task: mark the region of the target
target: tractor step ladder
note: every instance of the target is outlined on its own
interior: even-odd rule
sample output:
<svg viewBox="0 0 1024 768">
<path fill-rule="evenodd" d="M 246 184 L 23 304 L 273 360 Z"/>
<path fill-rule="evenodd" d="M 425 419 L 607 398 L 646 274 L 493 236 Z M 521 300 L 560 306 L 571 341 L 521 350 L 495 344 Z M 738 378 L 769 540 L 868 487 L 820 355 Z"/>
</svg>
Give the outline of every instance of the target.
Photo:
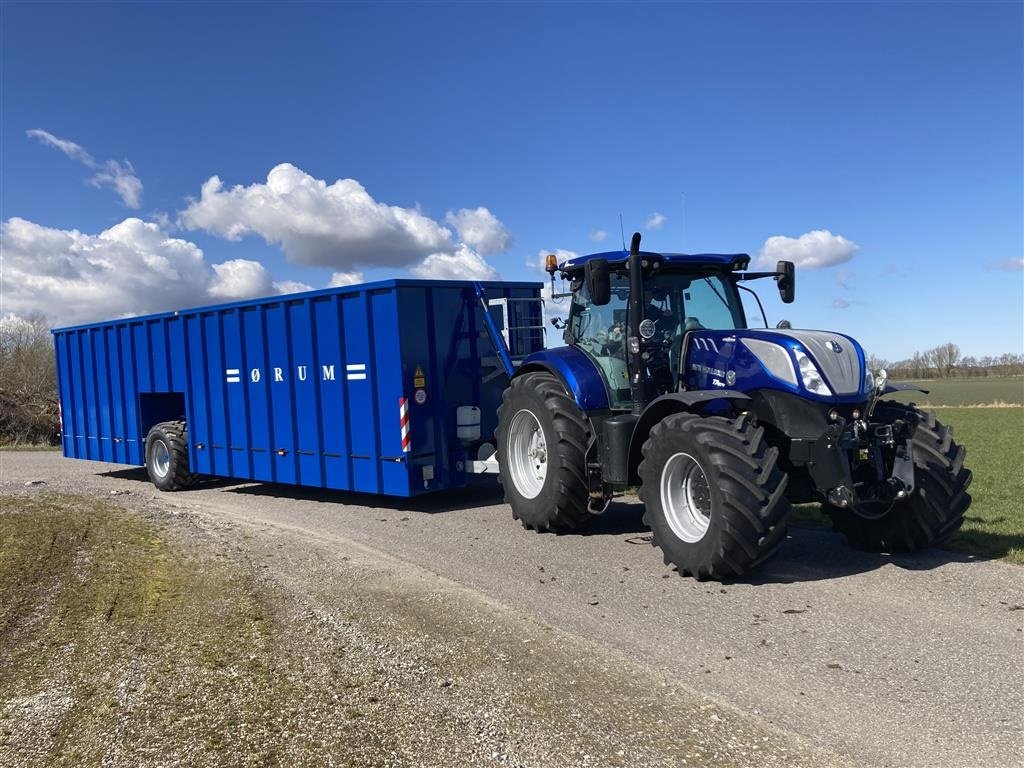
<svg viewBox="0 0 1024 768">
<path fill-rule="evenodd" d="M 496 356 L 484 357 L 481 362 L 489 369 L 482 380 L 486 382 L 504 374 L 511 378 L 523 359 L 537 349 L 523 338 L 539 330 L 543 341 L 544 325 L 532 322 L 531 307 L 539 308 L 539 317 L 543 319 L 543 299 L 536 297 L 488 299 L 483 285 L 475 280 L 474 290 L 483 311 L 485 332 L 496 352 Z"/>
</svg>

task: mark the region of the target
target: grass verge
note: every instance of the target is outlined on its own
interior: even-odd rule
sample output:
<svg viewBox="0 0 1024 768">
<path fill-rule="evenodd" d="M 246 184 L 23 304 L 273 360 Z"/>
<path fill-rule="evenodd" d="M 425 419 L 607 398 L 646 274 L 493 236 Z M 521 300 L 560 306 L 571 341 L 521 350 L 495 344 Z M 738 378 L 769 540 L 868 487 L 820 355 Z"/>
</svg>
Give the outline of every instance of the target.
<svg viewBox="0 0 1024 768">
<path fill-rule="evenodd" d="M 262 765 L 277 765 L 276 735 L 289 724 L 292 700 L 289 677 L 275 673 L 270 659 L 279 658 L 272 603 L 256 582 L 209 551 L 201 552 L 168 541 L 161 526 L 102 501 L 75 496 L 45 495 L 29 497 L 0 497 L 0 703 L 0 764 L 67 766 L 145 763 L 154 758 L 180 764 L 230 764 L 257 743 Z"/>
</svg>

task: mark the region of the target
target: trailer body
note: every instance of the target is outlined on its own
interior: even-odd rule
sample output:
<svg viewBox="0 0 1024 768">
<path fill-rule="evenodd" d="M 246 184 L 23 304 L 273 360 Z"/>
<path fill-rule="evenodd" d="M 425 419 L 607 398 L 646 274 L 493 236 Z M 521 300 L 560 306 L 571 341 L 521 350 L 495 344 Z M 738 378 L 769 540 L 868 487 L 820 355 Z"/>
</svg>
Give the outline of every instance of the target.
<svg viewBox="0 0 1024 768">
<path fill-rule="evenodd" d="M 197 474 L 408 497 L 465 484 L 469 441 L 457 438 L 456 413 L 459 406 L 479 407 L 483 439 L 495 433 L 497 408 L 508 380 L 485 328 L 484 307 L 476 291 L 482 286 L 508 341 L 522 357 L 544 347 L 539 283 L 390 280 L 65 328 L 54 330 L 64 457 L 144 466 L 146 436 L 153 425 L 175 419 L 187 423 L 190 469 Z"/>
</svg>

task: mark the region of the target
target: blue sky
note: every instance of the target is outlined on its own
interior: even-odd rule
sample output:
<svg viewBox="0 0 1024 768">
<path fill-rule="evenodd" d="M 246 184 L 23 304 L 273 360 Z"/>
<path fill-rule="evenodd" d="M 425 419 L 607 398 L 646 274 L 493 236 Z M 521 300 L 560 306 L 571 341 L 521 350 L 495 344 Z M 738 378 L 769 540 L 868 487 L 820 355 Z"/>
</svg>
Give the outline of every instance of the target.
<svg viewBox="0 0 1024 768">
<path fill-rule="evenodd" d="M 951 340 L 975 355 L 1024 351 L 1024 207 L 1022 3 L 957 4 L 289 4 L 3 4 L 2 9 L 2 211 L 5 258 L 2 312 L 44 311 L 57 322 L 90 319 L 306 285 L 322 288 L 335 273 L 366 278 L 493 269 L 505 279 L 535 279 L 538 253 L 558 249 L 582 253 L 620 246 L 619 217 L 653 250 L 770 252 L 835 264 L 798 270 L 798 303 L 783 310 L 767 285 L 769 319 L 851 333 L 875 354 L 892 359 Z M 203 185 L 215 174 L 223 184 L 202 196 Z M 273 185 L 267 174 L 289 163 Z"/>
</svg>

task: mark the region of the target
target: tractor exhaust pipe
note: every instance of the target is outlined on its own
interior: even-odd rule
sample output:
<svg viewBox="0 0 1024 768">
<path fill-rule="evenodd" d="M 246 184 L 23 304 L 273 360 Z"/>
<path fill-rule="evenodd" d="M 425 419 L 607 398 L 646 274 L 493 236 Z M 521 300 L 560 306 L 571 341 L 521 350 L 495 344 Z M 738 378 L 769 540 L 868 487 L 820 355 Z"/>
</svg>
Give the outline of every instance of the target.
<svg viewBox="0 0 1024 768">
<path fill-rule="evenodd" d="M 637 232 L 632 235 L 628 261 L 630 298 L 627 321 L 628 321 L 627 346 L 632 374 L 630 381 L 631 395 L 633 403 L 632 409 L 635 414 L 641 414 L 646 404 L 646 381 L 642 374 L 644 368 L 641 355 L 640 334 L 640 326 L 643 320 L 644 297 L 643 292 L 643 279 L 640 254 L 641 233 Z"/>
</svg>

